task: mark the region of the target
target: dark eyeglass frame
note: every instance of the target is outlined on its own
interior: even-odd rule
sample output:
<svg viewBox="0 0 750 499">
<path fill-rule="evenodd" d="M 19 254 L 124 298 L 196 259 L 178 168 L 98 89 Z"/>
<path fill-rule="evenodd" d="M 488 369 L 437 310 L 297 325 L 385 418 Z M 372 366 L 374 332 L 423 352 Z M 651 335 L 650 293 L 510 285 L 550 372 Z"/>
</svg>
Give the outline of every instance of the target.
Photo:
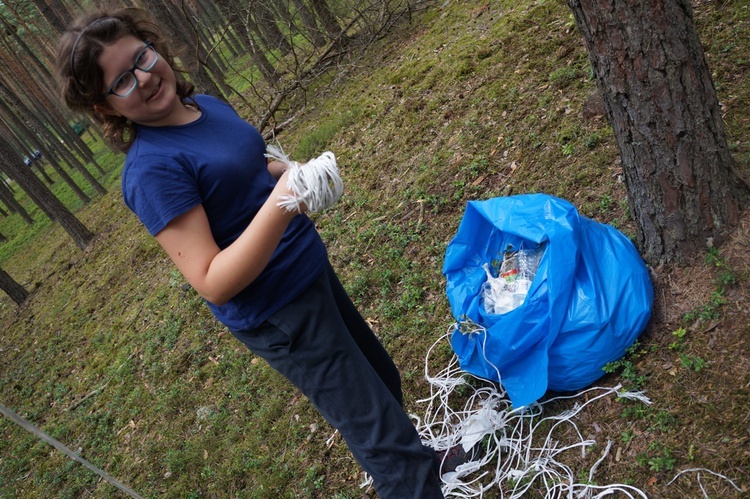
<svg viewBox="0 0 750 499">
<path fill-rule="evenodd" d="M 145 40 L 145 45 L 142 50 L 140 50 L 135 58 L 136 61 L 130 69 L 120 74 L 115 80 L 106 93 L 103 94 L 100 100 L 103 101 L 110 95 L 114 95 L 121 98 L 124 98 L 128 96 L 134 91 L 138 84 L 138 79 L 135 71 L 137 69 L 144 72 L 150 72 L 159 60 L 159 55 L 151 41 Z M 127 73 L 132 73 L 135 83 L 128 91 L 123 94 L 119 94 L 113 90 L 115 86 Z M 151 50 L 154 52 L 155 58 L 148 67 L 140 67 L 137 62 L 147 50 Z"/>
</svg>

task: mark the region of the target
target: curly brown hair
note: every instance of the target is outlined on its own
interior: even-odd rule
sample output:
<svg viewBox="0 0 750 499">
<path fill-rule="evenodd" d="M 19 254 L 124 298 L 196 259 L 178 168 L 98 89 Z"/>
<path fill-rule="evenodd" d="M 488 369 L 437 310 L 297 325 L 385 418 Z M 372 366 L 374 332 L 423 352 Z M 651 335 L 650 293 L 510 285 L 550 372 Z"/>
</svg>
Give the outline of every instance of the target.
<svg viewBox="0 0 750 499">
<path fill-rule="evenodd" d="M 74 21 L 62 36 L 56 57 L 55 67 L 62 98 L 70 109 L 88 114 L 98 123 L 102 125 L 104 135 L 111 145 L 121 151 L 127 151 L 135 137 L 135 129 L 133 123 L 124 117 L 107 115 L 97 112 L 94 105 L 102 102 L 104 84 L 102 69 L 97 62 L 105 47 L 128 35 L 151 42 L 158 53 L 175 71 L 177 82 L 177 94 L 183 102 L 189 101 L 192 105 L 197 106 L 192 97 L 194 86 L 179 74 L 187 71 L 175 66 L 175 57 L 163 33 L 146 10 L 135 8 L 103 8 L 84 15 Z"/>
</svg>

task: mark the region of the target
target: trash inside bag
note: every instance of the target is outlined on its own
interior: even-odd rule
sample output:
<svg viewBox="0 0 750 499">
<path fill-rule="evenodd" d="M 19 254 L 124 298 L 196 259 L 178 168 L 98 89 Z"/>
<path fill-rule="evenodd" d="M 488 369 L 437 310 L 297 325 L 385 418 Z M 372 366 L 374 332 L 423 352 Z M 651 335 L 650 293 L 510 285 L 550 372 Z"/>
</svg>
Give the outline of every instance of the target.
<svg viewBox="0 0 750 499">
<path fill-rule="evenodd" d="M 452 335 L 451 342 L 462 369 L 477 376 L 501 382 L 515 407 L 529 405 L 542 397 L 547 390 L 566 392 L 585 388 L 601 377 L 605 364 L 620 359 L 645 328 L 650 318 L 653 304 L 653 289 L 646 266 L 631 241 L 614 228 L 579 215 L 574 206 L 565 200 L 542 194 L 530 194 L 469 202 L 456 235 L 447 247 L 443 271 L 447 279 L 447 294 L 453 315 L 459 325 Z M 481 327 L 460 327 L 472 323 Z"/>
<path fill-rule="evenodd" d="M 490 269 L 490 264 L 487 263 L 483 265 L 487 278 L 481 289 L 481 297 L 483 305 L 485 311 L 492 314 L 503 314 L 515 309 L 522 304 L 529 290 L 537 269 L 543 251 L 543 247 L 531 248 L 520 248 L 516 250 L 511 246 L 507 247 L 495 276 Z M 497 267 L 496 260 L 492 262 L 492 267 Z"/>
</svg>

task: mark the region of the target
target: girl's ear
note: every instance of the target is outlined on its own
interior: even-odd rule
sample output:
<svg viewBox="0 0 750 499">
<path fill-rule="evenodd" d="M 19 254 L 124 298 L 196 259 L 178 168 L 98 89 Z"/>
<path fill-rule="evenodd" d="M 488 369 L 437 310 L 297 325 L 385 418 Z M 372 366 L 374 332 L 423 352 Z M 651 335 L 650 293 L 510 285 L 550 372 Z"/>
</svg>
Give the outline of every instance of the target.
<svg viewBox="0 0 750 499">
<path fill-rule="evenodd" d="M 121 116 L 121 114 L 115 110 L 105 101 L 105 102 L 94 104 L 94 111 L 100 114 L 104 115 L 117 116 Z"/>
</svg>

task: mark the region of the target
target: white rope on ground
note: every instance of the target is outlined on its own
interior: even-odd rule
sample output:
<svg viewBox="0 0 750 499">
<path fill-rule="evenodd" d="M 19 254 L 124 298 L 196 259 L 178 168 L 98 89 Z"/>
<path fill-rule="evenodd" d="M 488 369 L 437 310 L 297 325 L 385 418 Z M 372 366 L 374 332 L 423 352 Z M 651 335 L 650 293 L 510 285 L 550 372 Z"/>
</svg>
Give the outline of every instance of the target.
<svg viewBox="0 0 750 499">
<path fill-rule="evenodd" d="M 425 378 L 430 386 L 431 396 L 417 403 L 426 404 L 424 416 L 412 415 L 423 442 L 439 451 L 461 444 L 467 450 L 476 442 L 483 440 L 486 452 L 478 461 L 459 466 L 455 472 L 443 476 L 443 493 L 448 498 L 482 498 L 487 491 L 491 497 L 521 498 L 533 488 L 545 490 L 544 498 L 601 498 L 615 494 L 632 499 L 648 497 L 640 489 L 626 484 L 594 485 L 597 469 L 610 453 L 612 442 L 608 441 L 604 450 L 588 472 L 586 483 L 576 483 L 578 474 L 563 461 L 564 453 L 580 448 L 583 458 L 596 441 L 584 438 L 574 421 L 585 407 L 607 397 L 634 400 L 650 406 L 651 401 L 644 393 L 621 391 L 622 386 L 591 388 L 570 396 L 561 396 L 520 408 L 513 408 L 501 385 L 482 380 L 460 369 L 457 357 L 453 355 L 447 367 L 432 376 L 429 367 L 431 354 L 437 345 L 447 340 L 459 326 L 454 324 L 447 333 L 429 348 L 425 361 Z M 698 485 L 708 498 L 699 473 L 705 472 L 727 481 L 739 492 L 744 492 L 728 477 L 704 468 L 691 468 L 679 472 L 667 485 L 671 484 L 682 474 L 696 472 Z M 573 407 L 558 414 L 543 415 L 549 404 L 562 400 L 575 400 Z M 574 442 L 565 445 L 557 439 L 564 429 L 575 436 Z M 455 410 L 451 407 L 451 397 L 465 400 L 463 408 Z M 465 331 L 468 325 L 462 324 L 462 332 L 468 334 L 482 332 L 481 327 L 475 331 Z M 485 359 L 497 372 L 497 368 Z"/>
<path fill-rule="evenodd" d="M 40 439 L 51 445 L 73 460 L 78 462 L 98 475 L 112 485 L 134 498 L 139 499 L 143 498 L 133 490 L 120 482 L 106 472 L 100 469 L 72 451 L 66 446 L 59 441 L 47 434 L 31 423 L 20 416 L 10 409 L 0 403 L 0 412 L 24 429 L 35 435 Z"/>
<path fill-rule="evenodd" d="M 426 405 L 423 417 L 412 415 L 423 442 L 438 450 L 447 449 L 459 444 L 469 448 L 473 443 L 484 440 L 485 452 L 479 460 L 459 466 L 455 472 L 443 475 L 443 494 L 451 498 L 482 498 L 486 492 L 492 497 L 520 498 L 532 490 L 545 490 L 544 498 L 579 497 L 596 498 L 618 493 L 631 499 L 647 497 L 643 491 L 627 484 L 615 484 L 603 486 L 591 484 L 600 465 L 609 455 L 612 443 L 608 443 L 602 454 L 587 473 L 587 483 L 578 483 L 577 473 L 564 462 L 565 453 L 579 449 L 583 457 L 596 442 L 583 437 L 574 420 L 586 406 L 610 396 L 634 399 L 650 405 L 650 400 L 641 392 L 620 392 L 622 386 L 590 388 L 573 396 L 562 396 L 521 408 L 513 408 L 501 385 L 481 380 L 461 370 L 455 354 L 446 368 L 432 376 L 429 367 L 431 354 L 438 344 L 449 339 L 457 325 L 452 325 L 448 332 L 430 347 L 425 362 L 425 377 L 430 385 L 431 395 L 418 403 Z M 569 409 L 558 414 L 544 415 L 545 409 L 552 403 L 567 399 L 582 400 Z M 575 436 L 574 441 L 566 444 L 558 440 L 564 429 Z M 454 410 L 451 406 L 452 399 L 465 399 L 462 408 Z"/>
<path fill-rule="evenodd" d="M 734 489 L 741 493 L 745 491 L 734 483 L 731 479 L 724 475 L 710 470 L 705 468 L 691 468 L 680 471 L 667 485 L 671 484 L 675 481 L 683 474 L 697 472 L 697 481 L 700 486 L 705 498 L 709 497 L 703 488 L 703 484 L 700 480 L 700 473 L 705 472 L 715 476 L 729 482 Z"/>
<path fill-rule="evenodd" d="M 448 342 L 458 326 L 454 325 L 428 349 L 423 374 L 430 387 L 430 396 L 416 403 L 426 405 L 423 416 L 411 414 L 423 443 L 439 451 L 463 444 L 466 451 L 482 439 L 485 451 L 479 460 L 458 466 L 455 472 L 444 474 L 442 491 L 446 498 L 474 499 L 484 497 L 517 499 L 532 491 L 548 499 L 567 498 L 598 499 L 611 496 L 648 499 L 644 491 L 626 484 L 595 485 L 596 471 L 610 454 L 612 442 L 608 441 L 604 450 L 588 471 L 585 483 L 576 483 L 580 474 L 564 462 L 565 453 L 579 448 L 583 458 L 597 442 L 583 437 L 574 420 L 587 406 L 608 397 L 633 400 L 649 405 L 653 402 L 642 392 L 621 391 L 623 386 L 589 388 L 574 395 L 557 397 L 521 408 L 514 408 L 501 385 L 483 380 L 461 370 L 457 357 L 453 354 L 447 366 L 433 376 L 430 371 L 430 358 L 434 349 L 443 342 Z M 707 495 L 699 472 L 706 472 L 727 481 L 739 492 L 744 491 L 726 476 L 703 468 L 693 468 L 680 471 L 667 485 L 686 473 L 697 472 L 697 481 L 706 499 Z M 545 410 L 552 404 L 564 400 L 575 400 L 573 407 L 558 414 L 544 415 Z M 558 440 L 564 429 L 576 437 L 566 445 Z M 452 399 L 465 399 L 462 409 L 452 409 Z M 372 478 L 366 475 L 361 488 L 372 486 Z M 462 324 L 462 333 L 482 332 L 465 330 L 468 325 Z M 498 370 L 485 358 L 489 365 Z"/>
<path fill-rule="evenodd" d="M 314 213 L 327 209 L 338 201 L 343 192 L 343 183 L 340 177 L 335 156 L 328 150 L 318 157 L 303 164 L 291 160 L 280 147 L 269 145 L 265 156 L 289 165 L 289 172 L 287 186 L 294 192 L 295 196 L 282 196 L 277 204 L 288 211 L 294 211 L 301 212 L 300 206 L 305 203 L 309 212 Z"/>
</svg>

